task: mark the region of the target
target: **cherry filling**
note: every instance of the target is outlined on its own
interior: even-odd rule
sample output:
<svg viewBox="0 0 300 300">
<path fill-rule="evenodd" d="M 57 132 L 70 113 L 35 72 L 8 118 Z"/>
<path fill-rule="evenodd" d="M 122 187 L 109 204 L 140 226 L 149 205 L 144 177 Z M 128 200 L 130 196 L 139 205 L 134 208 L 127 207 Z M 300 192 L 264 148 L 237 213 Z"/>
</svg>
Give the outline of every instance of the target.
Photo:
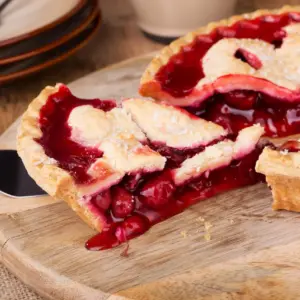
<svg viewBox="0 0 300 300">
<path fill-rule="evenodd" d="M 211 46 L 223 38 L 236 38 L 241 39 L 245 38 L 254 39 L 260 39 L 273 44 L 278 48 L 286 34 L 282 28 L 294 22 L 300 22 L 300 13 L 288 13 L 280 15 L 266 15 L 250 20 L 241 20 L 230 26 L 217 28 L 209 34 L 199 36 L 190 44 L 182 47 L 181 51 L 177 54 L 171 57 L 169 61 L 166 65 L 162 66 L 155 76 L 155 78 L 161 85 L 162 89 L 174 97 L 183 97 L 189 95 L 200 79 L 204 77 L 202 66 L 202 59 Z"/>
<path fill-rule="evenodd" d="M 77 98 L 71 94 L 70 90 L 66 86 L 61 86 L 58 92 L 49 96 L 46 104 L 41 109 L 39 122 L 42 133 L 42 137 L 36 140 L 44 147 L 46 155 L 56 160 L 61 168 L 69 172 L 74 178 L 77 183 L 87 183 L 91 181 L 91 177 L 87 173 L 88 167 L 98 158 L 102 156 L 102 152 L 98 149 L 88 148 L 74 142 L 70 139 L 71 133 L 71 128 L 68 126 L 67 121 L 70 113 L 75 107 L 85 105 L 91 105 L 104 111 L 109 111 L 117 105 L 112 101 L 102 101 L 97 99 L 89 100 L 85 100 Z"/>
<path fill-rule="evenodd" d="M 155 80 L 160 84 L 162 90 L 175 98 L 185 97 L 191 94 L 198 81 L 204 77 L 202 62 L 203 57 L 212 46 L 221 39 L 229 37 L 243 39 L 241 38 L 260 39 L 273 44 L 275 48 L 280 47 L 286 34 L 283 28 L 291 23 L 300 21 L 300 13 L 286 13 L 279 15 L 266 15 L 250 20 L 241 20 L 228 27 L 220 27 L 214 30 L 209 34 L 199 36 L 190 44 L 182 47 L 181 51 L 177 54 L 171 57 L 169 61 L 166 65 L 162 66 L 155 76 Z M 205 107 L 201 107 L 193 110 L 196 114 L 221 125 L 230 130 L 230 132 L 236 133 L 243 128 L 258 123 L 264 126 L 266 131 L 265 135 L 274 137 L 279 136 L 283 136 L 298 133 L 300 110 L 300 104 L 286 105 L 286 103 L 280 104 L 278 100 L 272 97 L 257 92 L 239 91 L 230 93 L 216 95 L 207 100 Z M 235 57 L 245 61 L 257 70 L 261 67 L 261 62 L 257 58 L 246 51 L 240 49 L 236 52 Z"/>
<path fill-rule="evenodd" d="M 146 174 L 138 174 L 126 175 L 119 184 L 92 197 L 90 204 L 99 215 L 103 221 L 104 228 L 102 232 L 88 241 L 86 247 L 92 250 L 99 250 L 111 248 L 142 234 L 155 224 L 173 216 L 195 203 L 227 190 L 256 183 L 265 179 L 254 171 L 255 163 L 262 149 L 257 147 L 249 154 L 241 159 L 234 161 L 228 166 L 207 172 L 199 177 L 188 182 L 181 186 L 176 186 L 173 181 L 172 169 L 179 166 L 182 161 L 194 155 L 196 150 L 178 150 L 157 145 L 153 145 L 149 142 L 150 147 L 160 152 L 168 158 L 167 166 L 163 171 Z M 84 100 L 74 97 L 66 87 L 61 87 L 58 92 L 50 96 L 40 112 L 40 125 L 42 132 L 42 136 L 38 141 L 43 147 L 47 155 L 57 160 L 59 166 L 68 171 L 78 184 L 89 183 L 91 179 L 87 172 L 88 167 L 103 154 L 97 149 L 85 147 L 76 143 L 71 140 L 71 129 L 68 125 L 67 121 L 70 113 L 75 107 L 87 104 L 105 111 L 112 109 L 115 105 L 112 101 Z M 205 148 L 198 148 L 197 152 L 201 151 Z"/>
<path fill-rule="evenodd" d="M 264 94 L 251 91 L 236 91 L 224 94 L 217 94 L 206 101 L 201 107 L 195 108 L 188 108 L 189 111 L 198 116 L 216 123 L 227 129 L 229 133 L 237 134 L 242 129 L 257 123 L 264 127 L 266 136 L 275 137 L 282 137 L 294 134 L 299 133 L 300 123 L 300 104 L 295 104 L 283 103 Z"/>
<path fill-rule="evenodd" d="M 257 160 L 262 150 L 257 147 L 255 150 L 240 160 L 234 161 L 228 166 L 206 173 L 182 186 L 178 187 L 174 185 L 169 169 L 143 177 L 137 185 L 135 189 L 130 192 L 126 189 L 126 179 L 117 186 L 111 189 L 113 190 L 117 188 L 119 191 L 113 201 L 123 203 L 124 212 L 122 213 L 122 208 L 112 205 L 105 213 L 107 220 L 107 225 L 103 231 L 89 240 L 85 246 L 90 250 L 102 250 L 110 248 L 120 244 L 142 234 L 155 224 L 165 220 L 183 211 L 188 207 L 200 201 L 208 198 L 222 192 L 247 185 L 251 185 L 264 180 L 263 175 L 256 173 L 254 168 Z M 121 219 L 116 217 L 122 215 Z M 96 202 L 92 199 L 93 202 L 96 206 Z M 121 197 L 122 193 L 126 196 Z"/>
</svg>

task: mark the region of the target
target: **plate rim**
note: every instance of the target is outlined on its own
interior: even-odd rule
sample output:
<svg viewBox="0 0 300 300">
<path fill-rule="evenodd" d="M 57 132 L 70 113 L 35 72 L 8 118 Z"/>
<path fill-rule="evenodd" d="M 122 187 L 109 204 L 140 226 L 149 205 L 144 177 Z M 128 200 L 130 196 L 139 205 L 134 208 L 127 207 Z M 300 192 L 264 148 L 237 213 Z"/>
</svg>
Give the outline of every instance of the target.
<svg viewBox="0 0 300 300">
<path fill-rule="evenodd" d="M 90 24 L 97 19 L 98 19 L 97 23 L 94 28 L 84 39 L 71 49 L 65 52 L 61 55 L 52 60 L 49 60 L 40 64 L 30 67 L 21 71 L 18 71 L 7 75 L 1 76 L 0 77 L 0 85 L 7 82 L 20 78 L 30 75 L 43 70 L 47 68 L 55 65 L 63 61 L 85 46 L 94 36 L 102 23 L 102 15 L 100 9 L 95 17 L 88 25 Z"/>
<path fill-rule="evenodd" d="M 78 0 L 78 3 L 71 9 L 66 13 L 57 19 L 45 25 L 33 30 L 13 37 L 0 41 L 0 47 L 11 45 L 18 42 L 22 41 L 22 40 L 30 38 L 56 26 L 65 21 L 81 9 L 88 1 L 89 0 Z"/>
<path fill-rule="evenodd" d="M 91 12 L 89 16 L 72 31 L 53 42 L 44 46 L 35 49 L 25 53 L 16 55 L 11 57 L 0 59 L 0 66 L 5 65 L 23 60 L 43 53 L 53 49 L 62 45 L 82 32 L 94 19 L 98 16 L 100 9 L 97 4 L 96 0 L 92 0 L 91 5 L 93 7 Z"/>
</svg>

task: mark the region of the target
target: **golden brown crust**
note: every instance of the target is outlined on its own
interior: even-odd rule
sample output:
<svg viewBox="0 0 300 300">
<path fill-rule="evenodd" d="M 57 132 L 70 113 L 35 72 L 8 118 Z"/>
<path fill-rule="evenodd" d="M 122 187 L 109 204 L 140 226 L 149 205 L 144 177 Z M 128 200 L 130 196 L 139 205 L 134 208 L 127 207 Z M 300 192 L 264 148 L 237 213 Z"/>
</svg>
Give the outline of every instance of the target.
<svg viewBox="0 0 300 300">
<path fill-rule="evenodd" d="M 275 210 L 283 209 L 300 212 L 300 152 L 292 153 L 288 153 L 284 151 L 278 151 L 267 148 L 265 148 L 256 164 L 256 171 L 265 175 L 266 175 L 266 181 L 271 188 L 274 201 L 272 207 Z"/>
<path fill-rule="evenodd" d="M 171 57 L 179 52 L 182 46 L 189 44 L 198 36 L 202 34 L 207 34 L 219 27 L 224 26 L 229 26 L 241 20 L 246 19 L 253 19 L 260 16 L 268 14 L 272 14 L 276 15 L 281 14 L 287 12 L 300 12 L 300 6 L 285 6 L 280 9 L 268 10 L 258 10 L 254 12 L 233 16 L 231 18 L 222 20 L 217 22 L 213 22 L 192 32 L 190 32 L 184 36 L 174 41 L 169 45 L 163 48 L 159 54 L 152 60 L 146 69 L 141 78 L 140 85 L 140 93 L 142 96 L 151 97 L 151 82 L 155 81 L 154 77 L 160 68 L 168 62 Z"/>
<path fill-rule="evenodd" d="M 267 176 L 266 179 L 268 184 L 272 189 L 272 193 L 274 201 L 273 200 L 272 208 L 275 210 L 287 210 L 291 211 L 300 212 L 300 182 L 299 178 L 292 177 L 288 176 Z"/>
<path fill-rule="evenodd" d="M 47 87 L 32 101 L 27 110 L 22 117 L 20 125 L 18 129 L 17 144 L 17 150 L 29 174 L 36 182 L 40 186 L 51 196 L 57 199 L 64 199 L 70 207 L 91 227 L 99 231 L 102 231 L 102 223 L 87 209 L 79 205 L 78 200 L 80 198 L 73 179 L 69 173 L 58 167 L 55 161 L 46 155 L 43 148 L 36 140 L 41 137 L 42 133 L 39 126 L 39 114 L 40 110 L 47 100 L 50 95 L 57 92 L 59 90 L 60 84 L 58 84 L 54 87 Z"/>
<path fill-rule="evenodd" d="M 292 152 L 288 153 L 287 151 L 281 151 L 273 150 L 267 147 L 263 151 L 258 160 L 256 164 L 256 171 L 262 173 L 266 175 L 277 176 L 283 176 L 296 177 L 300 178 L 300 152 Z"/>
</svg>

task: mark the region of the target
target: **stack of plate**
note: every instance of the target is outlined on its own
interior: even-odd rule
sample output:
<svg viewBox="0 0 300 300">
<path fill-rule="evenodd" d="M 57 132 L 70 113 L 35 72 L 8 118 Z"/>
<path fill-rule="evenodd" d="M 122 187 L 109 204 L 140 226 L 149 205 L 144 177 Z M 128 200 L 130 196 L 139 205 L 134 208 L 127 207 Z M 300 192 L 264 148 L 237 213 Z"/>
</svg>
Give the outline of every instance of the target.
<svg viewBox="0 0 300 300">
<path fill-rule="evenodd" d="M 0 84 L 18 78 L 28 75 L 46 68 L 55 64 L 65 59 L 84 46 L 95 33 L 100 25 L 101 17 L 97 0 L 32 0 L 28 1 L 12 0 L 0 14 Z"/>
</svg>

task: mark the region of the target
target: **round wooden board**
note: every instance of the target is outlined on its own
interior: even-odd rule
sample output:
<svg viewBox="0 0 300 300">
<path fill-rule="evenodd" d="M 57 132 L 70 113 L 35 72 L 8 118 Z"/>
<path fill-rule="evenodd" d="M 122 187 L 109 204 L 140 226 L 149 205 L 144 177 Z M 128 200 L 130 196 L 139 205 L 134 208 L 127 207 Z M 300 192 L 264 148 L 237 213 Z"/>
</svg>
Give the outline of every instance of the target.
<svg viewBox="0 0 300 300">
<path fill-rule="evenodd" d="M 45 197 L 17 200 L 0 196 L 0 234 L 1 258 L 4 264 L 21 279 L 42 295 L 50 299 L 89 299 L 121 299 L 150 300 L 209 299 L 299 299 L 298 279 L 300 275 L 300 214 L 288 212 L 272 212 L 271 207 L 271 197 L 269 189 L 263 184 L 229 192 L 194 205 L 183 213 L 155 226 L 145 235 L 130 241 L 129 257 L 120 256 L 125 246 L 102 252 L 89 252 L 84 247 L 84 242 L 95 233 L 79 219 L 65 203 Z M 93 73 L 69 85 L 75 95 L 90 98 L 99 97 L 103 99 L 136 96 L 140 76 L 152 57 L 151 54 Z M 17 122 L 1 137 L 0 144 L 1 148 L 14 148 Z M 205 233 L 203 219 L 212 224 L 210 242 L 203 238 Z"/>
</svg>

